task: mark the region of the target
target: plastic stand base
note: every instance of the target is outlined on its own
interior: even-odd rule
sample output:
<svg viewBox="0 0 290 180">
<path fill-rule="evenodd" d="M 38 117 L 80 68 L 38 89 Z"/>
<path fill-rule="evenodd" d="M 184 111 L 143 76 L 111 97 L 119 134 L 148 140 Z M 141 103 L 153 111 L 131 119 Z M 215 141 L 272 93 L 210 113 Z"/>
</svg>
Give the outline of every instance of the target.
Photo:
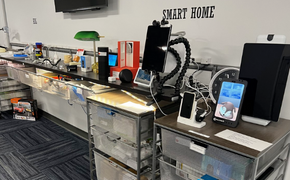
<svg viewBox="0 0 290 180">
<path fill-rule="evenodd" d="M 197 128 L 201 128 L 205 126 L 206 124 L 206 122 L 198 122 L 194 119 L 196 118 L 189 119 L 178 116 L 177 122 L 191 126 Z"/>
<path fill-rule="evenodd" d="M 263 119 L 253 117 L 242 115 L 241 119 L 246 122 L 247 122 L 259 125 L 266 126 L 271 122 L 271 121 Z"/>
</svg>

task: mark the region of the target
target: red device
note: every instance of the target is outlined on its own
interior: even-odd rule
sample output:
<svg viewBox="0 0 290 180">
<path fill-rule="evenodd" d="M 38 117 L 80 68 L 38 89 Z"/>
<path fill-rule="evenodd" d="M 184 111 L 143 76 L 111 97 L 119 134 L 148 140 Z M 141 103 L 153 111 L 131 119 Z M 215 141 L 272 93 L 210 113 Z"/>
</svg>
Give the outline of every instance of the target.
<svg viewBox="0 0 290 180">
<path fill-rule="evenodd" d="M 118 44 L 118 66 L 114 67 L 110 67 L 110 76 L 113 76 L 117 78 L 115 79 L 119 79 L 119 73 L 124 69 L 128 69 L 132 72 L 133 76 L 133 77 L 132 81 L 134 79 L 139 67 L 140 59 L 140 42 L 138 41 L 119 41 Z"/>
<path fill-rule="evenodd" d="M 119 79 L 119 73 L 124 69 L 128 69 L 132 72 L 133 76 L 133 77 L 132 81 L 134 79 L 137 73 L 138 69 L 139 68 L 125 67 L 121 67 L 123 68 L 117 67 L 110 67 L 110 76 L 113 76 L 117 78 L 115 79 Z"/>
</svg>

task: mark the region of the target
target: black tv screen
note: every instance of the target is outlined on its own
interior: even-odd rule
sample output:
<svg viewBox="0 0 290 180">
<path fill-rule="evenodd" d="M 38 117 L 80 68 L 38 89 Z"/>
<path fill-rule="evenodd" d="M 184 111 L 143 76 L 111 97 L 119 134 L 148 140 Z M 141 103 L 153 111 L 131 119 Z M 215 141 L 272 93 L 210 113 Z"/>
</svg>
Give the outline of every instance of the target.
<svg viewBox="0 0 290 180">
<path fill-rule="evenodd" d="M 99 9 L 103 7 L 107 7 L 108 5 L 108 0 L 54 0 L 55 4 L 55 11 L 58 12 L 71 12 L 89 10 L 94 10 Z"/>
</svg>

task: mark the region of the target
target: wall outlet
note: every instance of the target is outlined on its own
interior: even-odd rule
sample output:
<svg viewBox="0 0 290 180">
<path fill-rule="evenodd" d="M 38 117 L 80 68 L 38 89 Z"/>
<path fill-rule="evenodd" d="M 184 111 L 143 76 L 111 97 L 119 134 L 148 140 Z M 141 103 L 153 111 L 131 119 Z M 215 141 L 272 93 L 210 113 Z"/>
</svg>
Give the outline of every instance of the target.
<svg viewBox="0 0 290 180">
<path fill-rule="evenodd" d="M 204 64 L 211 64 L 211 58 L 195 58 L 195 62 L 197 63 Z"/>
<path fill-rule="evenodd" d="M 211 64 L 211 58 L 202 58 L 201 64 Z"/>
<path fill-rule="evenodd" d="M 33 24 L 37 24 L 37 22 L 36 18 L 33 18 Z"/>
</svg>

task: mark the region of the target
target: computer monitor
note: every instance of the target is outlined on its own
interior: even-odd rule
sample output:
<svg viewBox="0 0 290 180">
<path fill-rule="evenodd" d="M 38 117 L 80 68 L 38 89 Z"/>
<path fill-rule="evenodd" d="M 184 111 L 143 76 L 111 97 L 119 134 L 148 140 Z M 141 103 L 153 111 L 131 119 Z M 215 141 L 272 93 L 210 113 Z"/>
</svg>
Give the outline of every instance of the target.
<svg viewBox="0 0 290 180">
<path fill-rule="evenodd" d="M 159 25 L 155 26 L 151 25 L 153 26 L 148 26 L 145 47 L 143 57 L 142 69 L 148 71 L 164 72 L 165 60 L 166 60 L 168 44 L 170 40 L 171 30 L 171 25 L 157 26 Z"/>
<path fill-rule="evenodd" d="M 286 44 L 272 44 L 250 43 L 246 43 L 244 46 L 241 64 L 240 67 L 239 79 L 246 80 L 248 84 L 245 95 L 242 109 L 241 113 L 242 115 L 242 119 L 247 121 L 248 119 L 255 118 L 254 121 L 256 120 L 261 121 L 265 120 L 272 121 L 278 121 L 283 98 L 288 76 L 290 64 L 290 45 Z"/>
<path fill-rule="evenodd" d="M 117 66 L 118 62 L 118 55 L 119 54 L 110 52 L 108 58 L 109 62 L 109 66 L 113 66 L 111 67 L 116 66 Z"/>
</svg>

